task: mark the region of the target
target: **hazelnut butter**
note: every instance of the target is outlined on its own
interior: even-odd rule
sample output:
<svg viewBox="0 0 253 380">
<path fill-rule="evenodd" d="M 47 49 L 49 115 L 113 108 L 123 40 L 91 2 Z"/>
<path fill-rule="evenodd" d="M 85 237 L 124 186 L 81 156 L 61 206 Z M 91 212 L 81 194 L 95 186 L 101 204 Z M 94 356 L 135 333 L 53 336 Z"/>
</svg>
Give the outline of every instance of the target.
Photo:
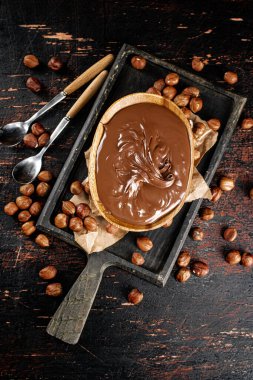
<svg viewBox="0 0 253 380">
<path fill-rule="evenodd" d="M 98 196 L 106 210 L 118 219 L 126 223 L 138 225 L 145 225 L 153 223 L 179 205 L 186 193 L 191 167 L 191 148 L 187 129 L 182 120 L 174 113 L 165 107 L 150 103 L 138 103 L 124 108 L 117 112 L 104 127 L 104 133 L 97 149 L 96 166 L 96 177 Z"/>
</svg>

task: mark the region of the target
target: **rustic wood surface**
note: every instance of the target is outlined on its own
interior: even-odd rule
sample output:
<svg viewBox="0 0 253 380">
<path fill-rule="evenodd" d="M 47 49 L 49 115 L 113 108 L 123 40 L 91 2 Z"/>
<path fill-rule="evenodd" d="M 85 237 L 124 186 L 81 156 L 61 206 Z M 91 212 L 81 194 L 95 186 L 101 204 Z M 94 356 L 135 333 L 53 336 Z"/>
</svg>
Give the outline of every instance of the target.
<svg viewBox="0 0 253 380">
<path fill-rule="evenodd" d="M 203 224 L 206 236 L 203 242 L 196 243 L 188 239 L 185 244 L 195 257 L 206 260 L 210 266 L 210 275 L 204 279 L 192 278 L 184 285 L 177 283 L 172 275 L 165 288 L 161 289 L 114 267 L 106 271 L 79 344 L 71 347 L 47 335 L 46 326 L 62 299 L 44 296 L 46 282 L 39 279 L 38 272 L 44 265 L 53 264 L 59 269 L 58 280 L 63 283 L 65 295 L 85 265 L 85 256 L 81 251 L 55 239 L 48 251 L 37 247 L 31 239 L 22 236 L 17 220 L 1 213 L 1 245 L 0 374 L 2 379 L 160 379 L 253 379 L 253 325 L 252 270 L 239 266 L 229 266 L 224 259 L 224 252 L 230 248 L 253 251 L 253 203 L 247 195 L 253 184 L 253 131 L 242 131 L 238 126 L 213 182 L 216 183 L 222 174 L 232 175 L 236 180 L 236 188 L 213 206 L 215 217 L 209 224 L 196 219 L 196 225 Z M 189 70 L 193 55 L 209 58 L 209 64 L 200 75 L 225 88 L 249 98 L 243 116 L 252 116 L 253 46 L 253 34 L 252 25 L 253 3 L 249 1 L 123 1 L 44 1 L 12 0 L 0 2 L 0 125 L 15 120 L 24 120 L 29 117 L 84 69 L 109 52 L 117 53 L 123 43 L 127 42 Z M 21 145 L 13 148 L 1 147 L 1 207 L 18 195 L 18 187 L 11 178 L 11 169 L 18 161 L 33 152 Z M 68 65 L 62 74 L 54 73 L 43 66 L 33 73 L 43 81 L 46 89 L 38 96 L 26 89 L 25 80 L 32 71 L 22 65 L 23 55 L 34 52 L 45 64 L 51 55 L 59 54 Z M 80 114 L 47 155 L 45 167 L 58 174 L 87 115 L 90 106 Z M 43 119 L 44 124 L 50 131 L 78 96 L 78 91 Z M 130 306 L 126 299 L 127 291 L 136 286 L 144 292 L 144 300 L 139 306 Z M 221 236 L 222 229 L 229 224 L 238 228 L 239 238 L 233 243 L 226 243 Z M 238 71 L 239 83 L 232 88 L 223 82 L 223 74 L 228 68 Z"/>
</svg>

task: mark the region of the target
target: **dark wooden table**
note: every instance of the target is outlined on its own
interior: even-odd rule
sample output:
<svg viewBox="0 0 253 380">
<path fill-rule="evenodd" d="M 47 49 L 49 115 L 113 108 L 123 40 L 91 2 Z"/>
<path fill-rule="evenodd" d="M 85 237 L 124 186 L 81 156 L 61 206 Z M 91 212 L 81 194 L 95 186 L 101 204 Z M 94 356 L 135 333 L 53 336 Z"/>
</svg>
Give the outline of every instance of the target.
<svg viewBox="0 0 253 380">
<path fill-rule="evenodd" d="M 210 275 L 202 280 L 193 277 L 185 285 L 177 283 L 172 275 L 165 288 L 161 289 L 116 268 L 111 268 L 106 271 L 84 331 L 78 345 L 70 346 L 46 335 L 46 326 L 62 299 L 48 298 L 44 293 L 46 283 L 39 279 L 38 272 L 44 265 L 53 264 L 59 269 L 58 280 L 62 282 L 65 294 L 85 266 L 84 253 L 54 238 L 49 250 L 41 249 L 30 239 L 23 236 L 16 220 L 1 213 L 1 299 L 0 320 L 1 328 L 0 343 L 1 347 L 0 372 L 3 379 L 249 379 L 253 379 L 253 313 L 252 270 L 239 266 L 229 266 L 224 259 L 224 252 L 230 248 L 253 252 L 253 203 L 247 195 L 253 184 L 253 131 L 242 131 L 238 126 L 213 182 L 215 184 L 223 173 L 236 178 L 236 188 L 213 206 L 215 217 L 208 225 L 202 222 L 206 237 L 203 242 L 197 243 L 187 239 L 185 245 L 192 253 L 193 257 L 205 259 L 210 264 Z M 252 25 L 253 3 L 249 1 L 123 1 L 48 1 L 11 0 L 0 2 L 0 126 L 10 121 L 28 118 L 75 76 L 108 52 L 117 53 L 125 41 L 189 70 L 193 55 L 209 58 L 209 65 L 199 74 L 224 88 L 231 89 L 223 81 L 223 74 L 228 68 L 239 72 L 239 83 L 230 90 L 249 98 L 243 116 L 252 116 L 253 48 L 253 36 Z M 67 63 L 67 69 L 61 74 L 53 73 L 44 66 L 34 73 L 44 82 L 45 90 L 38 96 L 26 89 L 25 82 L 31 71 L 22 65 L 23 55 L 34 52 L 45 64 L 50 56 L 57 54 Z M 13 148 L 1 147 L 1 205 L 17 197 L 18 187 L 11 178 L 12 165 L 33 152 L 21 145 Z M 58 174 L 88 113 L 89 106 L 77 118 L 70 128 L 47 153 L 45 167 Z M 48 129 L 52 129 L 76 97 L 78 93 L 42 120 Z M 144 292 L 144 301 L 138 306 L 129 306 L 126 299 L 127 291 L 136 286 Z M 222 227 L 233 224 L 238 230 L 238 239 L 233 243 L 226 243 L 221 236 Z"/>
</svg>

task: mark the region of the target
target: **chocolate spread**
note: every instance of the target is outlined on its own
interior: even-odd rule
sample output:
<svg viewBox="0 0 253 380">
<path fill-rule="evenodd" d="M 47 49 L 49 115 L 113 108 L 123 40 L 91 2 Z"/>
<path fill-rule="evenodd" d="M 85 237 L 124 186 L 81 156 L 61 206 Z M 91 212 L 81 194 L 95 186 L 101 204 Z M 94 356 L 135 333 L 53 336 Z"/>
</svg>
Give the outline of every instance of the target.
<svg viewBox="0 0 253 380">
<path fill-rule="evenodd" d="M 186 192 L 191 163 L 190 144 L 186 127 L 179 117 L 165 107 L 148 103 L 140 103 L 122 109 L 114 115 L 107 125 L 104 125 L 104 133 L 97 151 L 96 176 L 98 195 L 106 210 L 120 220 L 130 224 L 141 225 L 146 225 L 154 222 L 173 209 L 180 203 Z"/>
</svg>

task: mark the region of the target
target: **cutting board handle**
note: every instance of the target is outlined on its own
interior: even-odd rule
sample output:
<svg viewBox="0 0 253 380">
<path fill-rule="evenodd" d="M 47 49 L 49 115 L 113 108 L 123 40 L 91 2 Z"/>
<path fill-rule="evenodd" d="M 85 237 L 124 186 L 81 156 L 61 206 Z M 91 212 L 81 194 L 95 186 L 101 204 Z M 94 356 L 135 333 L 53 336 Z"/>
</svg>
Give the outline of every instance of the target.
<svg viewBox="0 0 253 380">
<path fill-rule="evenodd" d="M 106 252 L 89 254 L 87 265 L 74 284 L 57 310 L 53 316 L 47 328 L 47 333 L 69 344 L 76 344 L 78 341 L 81 334 L 97 292 L 105 269 L 112 264 L 108 259 Z"/>
</svg>

